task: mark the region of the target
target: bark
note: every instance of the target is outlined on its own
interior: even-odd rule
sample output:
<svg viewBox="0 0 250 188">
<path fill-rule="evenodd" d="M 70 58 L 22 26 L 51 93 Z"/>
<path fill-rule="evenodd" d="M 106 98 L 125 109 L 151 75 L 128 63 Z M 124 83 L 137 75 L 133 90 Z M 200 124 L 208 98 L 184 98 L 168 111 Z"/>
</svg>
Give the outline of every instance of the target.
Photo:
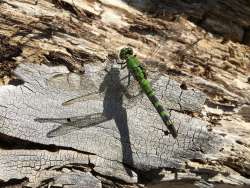
<svg viewBox="0 0 250 188">
<path fill-rule="evenodd" d="M 223 186 L 236 185 L 241 186 L 250 184 L 250 175 L 249 104 L 250 98 L 249 71 L 250 49 L 248 45 L 249 14 L 250 5 L 243 1 L 216 1 L 212 3 L 188 1 L 177 1 L 173 3 L 166 1 L 159 1 L 157 5 L 149 1 L 88 1 L 46 0 L 30 1 L 9 0 L 0 2 L 0 81 L 1 85 L 0 90 L 0 178 L 3 186 L 51 187 L 139 187 L 145 185 L 152 188 L 159 185 L 153 185 L 164 181 L 163 186 L 189 186 L 208 187 L 219 184 Z M 145 66 L 157 96 L 167 110 L 178 131 L 178 139 L 173 139 L 145 95 L 140 95 L 129 100 L 124 97 L 122 86 L 127 84 L 127 69 L 120 70 L 118 75 L 109 67 L 120 48 L 129 45 L 134 49 L 137 56 Z M 140 94 L 138 89 L 134 88 L 132 95 Z M 90 119 L 95 116 L 96 120 L 89 123 Z"/>
</svg>

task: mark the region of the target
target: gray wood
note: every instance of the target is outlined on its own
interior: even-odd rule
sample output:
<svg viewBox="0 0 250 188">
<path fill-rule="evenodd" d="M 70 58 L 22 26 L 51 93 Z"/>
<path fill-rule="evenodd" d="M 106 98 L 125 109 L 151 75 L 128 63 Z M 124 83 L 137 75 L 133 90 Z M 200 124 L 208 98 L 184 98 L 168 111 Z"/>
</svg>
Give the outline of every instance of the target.
<svg viewBox="0 0 250 188">
<path fill-rule="evenodd" d="M 86 66 L 87 70 L 84 76 L 68 74 L 66 67 L 49 67 L 44 65 L 28 64 L 21 64 L 14 73 L 25 81 L 25 85 L 15 86 L 8 85 L 0 88 L 0 132 L 9 136 L 27 141 L 48 145 L 52 144 L 58 146 L 76 149 L 80 151 L 87 152 L 97 155 L 103 162 L 92 160 L 93 164 L 98 164 L 96 168 L 100 173 L 117 177 L 116 171 L 107 169 L 115 169 L 122 163 L 140 170 L 147 170 L 161 168 L 183 169 L 185 166 L 185 161 L 189 159 L 194 159 L 205 160 L 207 155 L 217 151 L 219 147 L 220 139 L 212 133 L 207 131 L 206 122 L 172 110 L 171 113 L 171 118 L 174 122 L 178 130 L 178 138 L 174 139 L 169 135 L 165 136 L 163 130 L 166 130 L 159 116 L 154 110 L 152 106 L 145 96 L 141 100 L 143 104 L 136 104 L 131 108 L 125 108 L 119 102 L 116 95 L 120 92 L 115 80 L 104 87 L 115 87 L 111 91 L 109 99 L 100 97 L 96 99 L 81 101 L 65 106 L 61 105 L 66 101 L 88 92 L 84 86 L 84 82 L 86 78 L 98 88 L 107 74 L 102 68 L 95 65 L 90 64 Z M 205 100 L 205 95 L 197 91 L 189 90 L 183 92 L 179 87 L 178 83 L 162 75 L 154 85 L 158 96 L 162 96 L 161 99 L 165 107 L 179 110 L 179 106 L 183 105 L 182 109 L 189 109 L 195 111 L 201 108 L 202 104 Z M 104 100 L 108 100 L 110 119 L 95 126 L 77 129 L 61 136 L 48 137 L 48 133 L 59 127 L 61 122 L 50 121 L 40 122 L 36 121 L 37 118 L 66 118 L 83 117 L 88 114 L 98 113 L 102 113 L 105 107 Z M 128 167 L 122 169 L 125 175 L 123 179 L 119 172 L 118 178 L 128 182 L 135 181 L 136 174 Z M 12 173 L 10 175 L 6 170 L 5 180 L 19 176 Z M 0 164 L 1 168 L 4 166 L 4 162 Z M 126 73 L 121 72 L 121 76 Z"/>
</svg>

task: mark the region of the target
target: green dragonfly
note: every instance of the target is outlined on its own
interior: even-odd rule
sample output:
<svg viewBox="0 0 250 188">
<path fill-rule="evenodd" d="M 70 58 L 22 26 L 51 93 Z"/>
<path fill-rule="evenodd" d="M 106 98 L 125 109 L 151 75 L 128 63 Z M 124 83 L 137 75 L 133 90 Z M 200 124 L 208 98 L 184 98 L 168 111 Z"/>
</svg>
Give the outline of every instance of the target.
<svg viewBox="0 0 250 188">
<path fill-rule="evenodd" d="M 134 78 L 139 84 L 141 88 L 153 105 L 157 111 L 164 123 L 167 127 L 172 136 L 175 138 L 177 137 L 177 132 L 171 120 L 169 115 L 164 109 L 157 97 L 156 98 L 155 93 L 151 85 L 149 80 L 147 78 L 146 73 L 144 68 L 140 63 L 140 62 L 137 57 L 133 54 L 133 49 L 129 47 L 121 49 L 119 56 L 121 60 L 123 60 L 122 64 L 126 65 L 125 66 L 121 68 L 125 68 L 127 67 L 129 71 L 129 75 L 128 77 L 130 81 L 131 74 L 132 74 Z"/>
<path fill-rule="evenodd" d="M 150 82 L 147 78 L 145 69 L 134 54 L 132 48 L 127 47 L 120 50 L 119 57 L 112 57 L 111 67 L 109 70 L 105 69 L 107 73 L 98 91 L 87 91 L 88 93 L 82 95 L 82 96 L 74 98 L 64 102 L 62 105 L 67 106 L 79 102 L 83 101 L 94 100 L 104 94 L 104 98 L 103 107 L 104 109 L 102 113 L 97 113 L 93 114 L 74 117 L 64 118 L 37 118 L 34 120 L 43 123 L 49 122 L 62 124 L 61 125 L 47 134 L 47 137 L 54 137 L 67 134 L 72 131 L 77 130 L 88 127 L 95 126 L 111 119 L 113 119 L 117 122 L 118 121 L 126 121 L 125 114 L 123 106 L 123 95 L 127 98 L 130 105 L 140 97 L 142 93 L 145 93 L 148 98 L 153 105 L 156 110 L 161 118 L 163 122 L 166 126 L 170 134 L 175 138 L 177 137 L 177 132 L 172 122 L 168 113 L 164 109 L 160 102 L 156 96 Z M 83 88 L 97 88 L 90 80 L 86 78 L 83 82 L 85 83 L 86 87 Z M 127 68 L 127 75 L 120 79 L 120 70 L 124 69 Z M 127 86 L 120 82 L 125 79 L 127 79 Z M 130 93 L 133 93 L 136 92 L 136 95 Z"/>
</svg>

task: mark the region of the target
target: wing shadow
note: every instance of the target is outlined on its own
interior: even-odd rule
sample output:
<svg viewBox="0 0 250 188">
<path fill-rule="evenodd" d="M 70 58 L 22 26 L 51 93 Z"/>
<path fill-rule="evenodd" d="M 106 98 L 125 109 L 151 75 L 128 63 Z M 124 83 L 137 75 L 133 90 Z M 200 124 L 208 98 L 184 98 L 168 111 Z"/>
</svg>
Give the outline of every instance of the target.
<svg viewBox="0 0 250 188">
<path fill-rule="evenodd" d="M 76 117 L 62 118 L 37 118 L 33 120 L 41 123 L 52 122 L 57 123 L 61 125 L 52 130 L 47 133 L 47 137 L 50 138 L 59 136 L 64 135 L 69 133 L 80 129 L 98 125 L 99 124 L 113 119 L 119 131 L 120 135 L 120 139 L 122 147 L 123 157 L 122 162 L 126 165 L 133 166 L 133 162 L 132 151 L 130 141 L 128 125 L 126 108 L 123 107 L 123 96 L 126 91 L 124 85 L 122 85 L 120 77 L 120 72 L 119 68 L 112 67 L 105 76 L 99 88 L 99 93 L 104 93 L 103 108 L 103 112 Z M 128 168 L 125 167 L 126 171 L 127 171 L 128 175 L 133 176 L 132 171 Z"/>
</svg>

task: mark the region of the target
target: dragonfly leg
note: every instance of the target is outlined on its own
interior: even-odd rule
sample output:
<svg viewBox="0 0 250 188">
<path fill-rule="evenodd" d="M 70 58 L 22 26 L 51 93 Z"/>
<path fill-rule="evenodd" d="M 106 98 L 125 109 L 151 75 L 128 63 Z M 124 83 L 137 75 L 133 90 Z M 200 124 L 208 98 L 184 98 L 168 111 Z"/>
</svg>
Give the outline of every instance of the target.
<svg viewBox="0 0 250 188">
<path fill-rule="evenodd" d="M 127 88 L 130 84 L 131 80 L 131 72 L 129 70 L 128 77 L 128 81 Z"/>
<path fill-rule="evenodd" d="M 127 67 L 126 63 L 123 67 L 122 65 L 124 64 L 121 64 L 121 68 L 122 70 L 126 68 Z"/>
<path fill-rule="evenodd" d="M 117 64 L 126 64 L 126 61 L 118 61 Z"/>
<path fill-rule="evenodd" d="M 130 85 L 131 79 L 131 73 L 129 72 L 127 76 L 125 76 L 121 79 L 119 80 L 121 81 L 128 78 L 128 87 Z"/>
<path fill-rule="evenodd" d="M 128 78 L 128 82 L 127 87 L 130 85 L 131 81 L 131 73 L 129 71 L 128 75 L 122 78 L 121 81 L 127 78 Z"/>
</svg>

